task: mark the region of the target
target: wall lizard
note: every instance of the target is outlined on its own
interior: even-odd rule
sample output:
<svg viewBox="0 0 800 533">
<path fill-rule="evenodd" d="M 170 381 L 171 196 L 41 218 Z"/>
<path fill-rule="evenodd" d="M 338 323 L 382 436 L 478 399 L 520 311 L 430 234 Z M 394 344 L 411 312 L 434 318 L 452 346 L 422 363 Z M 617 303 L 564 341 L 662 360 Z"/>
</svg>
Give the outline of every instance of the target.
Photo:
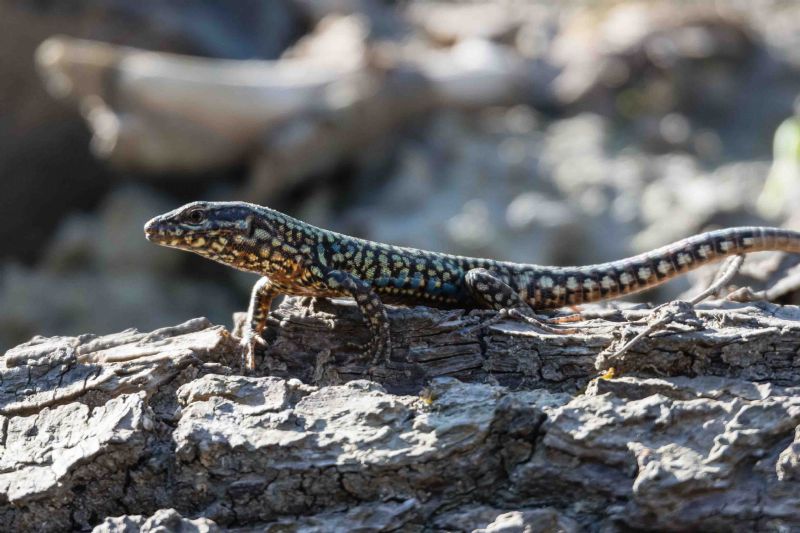
<svg viewBox="0 0 800 533">
<path fill-rule="evenodd" d="M 704 264 L 741 253 L 770 250 L 800 253 L 800 232 L 766 227 L 739 227 L 703 233 L 633 257 L 607 263 L 573 267 L 540 266 L 460 256 L 372 242 L 319 228 L 269 208 L 242 202 L 194 202 L 149 220 L 144 227 L 147 239 L 159 244 L 192 252 L 240 270 L 262 275 L 253 287 L 242 341 L 244 366 L 250 370 L 255 369 L 255 345 L 260 342 L 272 299 L 281 294 L 327 297 L 353 297 L 372 335 L 368 351 L 373 360 L 391 355 L 390 328 L 384 304 L 421 305 L 444 308 L 483 308 L 512 311 L 519 317 L 533 319 L 533 310 L 550 309 L 615 298 L 648 289 Z"/>
</svg>

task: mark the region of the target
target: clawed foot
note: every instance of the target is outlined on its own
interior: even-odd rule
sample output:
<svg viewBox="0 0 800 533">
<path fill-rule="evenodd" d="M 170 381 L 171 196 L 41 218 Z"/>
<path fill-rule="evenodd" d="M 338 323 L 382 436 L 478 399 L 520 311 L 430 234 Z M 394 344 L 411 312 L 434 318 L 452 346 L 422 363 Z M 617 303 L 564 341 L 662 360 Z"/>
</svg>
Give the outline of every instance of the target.
<svg viewBox="0 0 800 533">
<path fill-rule="evenodd" d="M 483 329 L 509 319 L 522 321 L 532 326 L 538 333 L 553 334 L 572 334 L 580 332 L 578 328 L 571 328 L 563 327 L 561 324 L 577 322 L 583 318 L 578 315 L 571 315 L 564 317 L 556 317 L 552 319 L 543 318 L 538 318 L 529 311 L 519 308 L 499 309 L 494 316 L 475 325 L 465 328 L 465 332 L 468 333 L 478 329 Z"/>
<path fill-rule="evenodd" d="M 352 342 L 348 342 L 347 347 L 361 350 L 360 360 L 369 361 L 370 366 L 374 367 L 382 363 L 387 365 L 390 360 L 391 351 L 389 343 L 376 341 L 371 341 L 365 349 L 363 344 Z"/>
<path fill-rule="evenodd" d="M 551 322 L 542 320 L 533 316 L 528 312 L 519 308 L 513 308 L 509 309 L 503 309 L 497 313 L 499 315 L 522 321 L 545 333 L 558 334 L 573 334 L 579 331 L 577 328 L 571 328 L 559 327 L 560 324 L 568 322 L 567 320 L 561 321 L 557 318 Z"/>
<path fill-rule="evenodd" d="M 265 347 L 267 344 L 261 336 L 256 334 L 251 331 L 246 331 L 243 336 L 240 342 L 241 352 L 241 366 L 242 372 L 246 374 L 254 371 L 256 367 L 255 356 L 256 344 Z"/>
<path fill-rule="evenodd" d="M 380 342 L 378 343 L 371 343 L 365 351 L 364 356 L 365 359 L 371 361 L 371 366 L 376 366 L 382 363 L 387 364 L 390 362 L 391 350 L 391 346 L 387 343 Z"/>
</svg>

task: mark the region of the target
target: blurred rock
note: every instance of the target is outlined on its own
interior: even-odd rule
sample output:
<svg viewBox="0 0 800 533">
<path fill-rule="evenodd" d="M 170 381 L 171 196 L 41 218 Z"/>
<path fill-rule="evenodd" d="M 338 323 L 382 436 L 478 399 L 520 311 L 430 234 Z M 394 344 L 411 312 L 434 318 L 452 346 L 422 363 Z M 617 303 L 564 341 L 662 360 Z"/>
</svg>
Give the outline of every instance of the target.
<svg viewBox="0 0 800 533">
<path fill-rule="evenodd" d="M 406 39 L 413 30 L 395 4 L 386 2 L 382 0 L 293 0 L 294 4 L 303 11 L 305 15 L 313 21 L 318 22 L 330 16 L 353 15 L 364 17 L 368 20 L 372 37 L 379 39 Z"/>
<path fill-rule="evenodd" d="M 645 227 L 635 238 L 634 246 L 641 250 L 646 250 L 696 232 L 703 228 L 735 225 L 764 224 L 764 220 L 756 214 L 755 203 L 769 167 L 766 163 L 757 162 L 729 164 L 719 167 L 711 174 L 705 174 L 699 169 L 695 160 L 682 156 L 666 156 L 655 161 L 655 166 L 660 167 L 661 176 L 648 185 L 643 192 L 641 209 Z"/>
<path fill-rule="evenodd" d="M 220 268 L 222 277 L 203 280 L 185 276 L 182 268 L 189 256 L 153 245 L 144 238 L 142 227 L 147 219 L 176 207 L 163 196 L 140 186 L 129 186 L 115 190 L 103 203 L 97 216 L 75 215 L 67 219 L 52 240 L 39 267 L 33 270 L 13 263 L 0 267 L 0 346 L 9 346 L 27 339 L 34 334 L 73 334 L 78 331 L 106 333 L 133 325 L 140 328 L 151 329 L 174 318 L 183 319 L 191 316 L 206 315 L 218 322 L 227 322 L 232 312 L 246 305 L 246 290 L 241 293 L 229 286 L 227 269 Z"/>
<path fill-rule="evenodd" d="M 155 328 L 167 317 L 207 315 L 222 323 L 229 321 L 230 313 L 234 310 L 245 307 L 246 298 L 235 298 L 222 282 L 185 280 L 175 273 L 172 277 L 156 276 L 153 272 L 125 273 L 71 273 L 63 274 L 24 269 L 18 266 L 7 265 L 0 273 L 0 346 L 7 347 L 38 334 L 74 334 L 79 331 L 106 333 L 134 324 L 141 328 Z"/>
<path fill-rule="evenodd" d="M 37 65 L 48 88 L 56 96 L 69 99 L 81 108 L 94 135 L 93 148 L 96 154 L 120 166 L 147 172 L 174 172 L 195 174 L 239 162 L 256 141 L 256 137 L 273 125 L 317 105 L 328 87 L 336 81 L 353 75 L 361 63 L 360 55 L 346 54 L 334 62 L 329 58 L 294 58 L 281 61 L 227 61 L 149 52 L 138 49 L 118 47 L 101 42 L 54 37 L 41 44 L 36 55 Z M 355 41 L 361 38 L 360 25 L 347 24 L 349 40 Z M 113 83 L 108 82 L 109 71 L 116 72 Z M 335 33 L 341 24 L 327 28 Z"/>
<path fill-rule="evenodd" d="M 756 46 L 749 27 L 742 17 L 703 7 L 688 8 L 665 2 L 649 3 L 628 1 L 606 10 L 588 8 L 582 13 L 572 18 L 553 44 L 550 58 L 564 70 L 556 81 L 556 96 L 563 104 L 613 115 L 619 113 L 629 119 L 644 114 L 663 115 L 675 110 L 701 114 L 729 109 L 736 79 L 754 53 Z M 694 96 L 700 92 L 704 95 L 702 106 L 698 106 Z"/>
<path fill-rule="evenodd" d="M 401 150 L 403 164 L 388 180 L 384 195 L 368 197 L 369 204 L 352 215 L 341 230 L 355 232 L 368 238 L 429 249 L 542 264 L 571 264 L 597 262 L 618 258 L 631 251 L 625 244 L 625 236 L 634 234 L 636 227 L 630 223 L 637 215 L 616 216 L 609 208 L 622 194 L 635 196 L 641 176 L 622 173 L 613 156 L 606 153 L 607 132 L 602 117 L 586 115 L 550 124 L 538 121 L 528 109 L 515 107 L 499 116 L 489 113 L 477 120 L 461 114 L 452 113 L 436 116 L 425 136 L 426 142 L 410 144 Z"/>
<path fill-rule="evenodd" d="M 408 15 L 411 20 L 421 27 L 435 40 L 444 44 L 451 44 L 463 40 L 476 38 L 497 40 L 510 39 L 515 31 L 521 23 L 508 6 L 490 2 L 482 4 L 461 4 L 445 2 L 416 2 L 411 4 Z"/>
<path fill-rule="evenodd" d="M 54 37 L 41 44 L 36 55 L 37 65 L 48 88 L 55 97 L 68 98 L 81 108 L 94 136 L 92 144 L 95 154 L 119 167 L 147 173 L 170 172 L 187 180 L 200 172 L 243 164 L 254 168 L 247 197 L 258 200 L 269 199 L 310 177 L 351 159 L 413 118 L 440 107 L 477 108 L 526 100 L 532 81 L 527 63 L 511 47 L 480 39 L 462 41 L 451 48 L 405 51 L 387 47 L 382 56 L 367 39 L 370 29 L 364 17 L 352 16 L 324 20 L 278 61 L 225 61 L 150 52 L 93 41 Z"/>
<path fill-rule="evenodd" d="M 0 210 L 3 214 L 0 237 L 4 245 L 0 251 L 0 258 L 13 257 L 29 263 L 38 258 L 43 241 L 49 240 L 64 213 L 93 208 L 110 188 L 113 172 L 98 163 L 88 150 L 89 135 L 79 113 L 55 102 L 45 93 L 32 61 L 36 47 L 47 38 L 55 34 L 94 38 L 152 50 L 172 51 L 227 58 L 275 58 L 305 30 L 301 14 L 290 0 L 247 0 L 224 6 L 202 0 L 190 0 L 172 4 L 150 1 L 111 0 L 107 2 L 84 0 L 69 3 L 10 0 L 0 3 L 0 103 L 0 175 L 3 181 L 3 193 L 0 197 Z M 108 115 L 95 114 L 94 119 L 109 127 Z"/>
<path fill-rule="evenodd" d="M 67 4 L 48 2 L 28 2 L 24 1 L 5 2 L 40 17 L 71 19 L 79 21 L 78 31 L 69 34 L 155 50 L 172 51 L 225 59 L 277 58 L 305 29 L 301 14 L 292 0 L 243 0 L 234 4 L 219 4 L 202 0 L 186 0 L 179 3 L 164 3 L 153 0 L 134 1 L 128 0 L 108 0 L 101 2 L 81 0 Z"/>
<path fill-rule="evenodd" d="M 45 92 L 31 59 L 38 44 L 56 31 L 79 31 L 81 19 L 68 13 L 43 15 L 30 10 L 33 2 L 5 2 L 0 3 L 0 179 L 3 189 L 0 195 L 0 242 L 0 260 L 12 258 L 30 263 L 38 258 L 43 243 L 50 239 L 62 216 L 69 211 L 92 208 L 109 188 L 109 173 L 90 154 L 87 147 L 89 135 L 77 111 L 68 109 L 57 103 Z"/>
<path fill-rule="evenodd" d="M 54 236 L 41 264 L 43 269 L 55 272 L 66 272 L 70 270 L 90 270 L 121 273 L 152 272 L 155 276 L 177 273 L 183 256 L 151 244 L 143 238 L 143 224 L 152 217 L 175 208 L 174 203 L 151 189 L 139 186 L 123 186 L 112 191 L 99 206 L 97 215 L 93 217 L 82 214 L 69 216 Z"/>
</svg>

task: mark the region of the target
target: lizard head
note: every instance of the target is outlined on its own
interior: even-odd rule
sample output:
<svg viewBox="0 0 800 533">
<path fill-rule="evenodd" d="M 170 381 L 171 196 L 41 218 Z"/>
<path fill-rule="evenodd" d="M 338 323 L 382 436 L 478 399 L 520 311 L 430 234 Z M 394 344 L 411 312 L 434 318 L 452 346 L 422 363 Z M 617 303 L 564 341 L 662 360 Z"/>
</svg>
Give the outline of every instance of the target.
<svg viewBox="0 0 800 533">
<path fill-rule="evenodd" d="M 234 202 L 192 202 L 174 210 L 153 218 L 145 224 L 144 229 L 147 239 L 160 245 L 182 249 L 202 254 L 204 250 L 209 249 L 221 251 L 228 246 L 237 235 L 246 236 L 252 232 L 252 223 L 255 214 L 249 204 Z"/>
<path fill-rule="evenodd" d="M 208 258 L 239 269 L 264 274 L 278 267 L 271 258 L 275 249 L 282 250 L 293 241 L 291 228 L 295 228 L 294 220 L 283 214 L 267 208 L 243 202 L 192 202 L 172 211 L 155 217 L 145 224 L 144 229 L 147 239 L 161 245 L 193 252 Z"/>
</svg>

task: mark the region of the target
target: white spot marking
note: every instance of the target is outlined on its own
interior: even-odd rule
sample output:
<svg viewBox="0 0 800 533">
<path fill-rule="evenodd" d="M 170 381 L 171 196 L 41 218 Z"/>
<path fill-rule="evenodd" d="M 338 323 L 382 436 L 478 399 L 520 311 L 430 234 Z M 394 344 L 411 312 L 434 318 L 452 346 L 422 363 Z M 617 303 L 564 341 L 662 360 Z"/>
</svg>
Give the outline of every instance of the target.
<svg viewBox="0 0 800 533">
<path fill-rule="evenodd" d="M 701 245 L 698 250 L 699 255 L 704 258 L 708 258 L 711 252 L 711 247 L 708 245 Z"/>
<path fill-rule="evenodd" d="M 568 279 L 567 277 L 566 285 L 569 290 L 573 291 L 577 290 L 578 286 L 577 280 L 573 277 L 569 277 Z"/>
<path fill-rule="evenodd" d="M 538 280 L 538 284 L 543 288 L 552 288 L 554 283 L 552 278 L 551 278 L 547 276 L 543 276 Z"/>
<path fill-rule="evenodd" d="M 602 278 L 601 283 L 602 287 L 606 289 L 610 289 L 614 284 L 613 280 L 610 278 L 611 277 L 607 275 Z"/>
<path fill-rule="evenodd" d="M 684 253 L 680 253 L 678 254 L 677 255 L 677 261 L 679 265 L 686 265 L 691 263 L 692 259 L 690 255 Z"/>
<path fill-rule="evenodd" d="M 721 241 L 719 245 L 721 249 L 725 252 L 726 252 L 733 247 L 733 243 L 730 241 Z"/>
<path fill-rule="evenodd" d="M 672 267 L 671 263 L 667 261 L 663 260 L 658 264 L 658 268 L 659 272 L 665 275 L 668 274 Z"/>
<path fill-rule="evenodd" d="M 651 277 L 652 273 L 650 269 L 645 267 L 643 267 L 638 270 L 638 275 L 641 280 L 646 281 Z"/>
<path fill-rule="evenodd" d="M 628 285 L 633 281 L 633 277 L 629 274 L 627 272 L 623 272 L 620 276 L 620 282 L 624 285 Z"/>
</svg>

